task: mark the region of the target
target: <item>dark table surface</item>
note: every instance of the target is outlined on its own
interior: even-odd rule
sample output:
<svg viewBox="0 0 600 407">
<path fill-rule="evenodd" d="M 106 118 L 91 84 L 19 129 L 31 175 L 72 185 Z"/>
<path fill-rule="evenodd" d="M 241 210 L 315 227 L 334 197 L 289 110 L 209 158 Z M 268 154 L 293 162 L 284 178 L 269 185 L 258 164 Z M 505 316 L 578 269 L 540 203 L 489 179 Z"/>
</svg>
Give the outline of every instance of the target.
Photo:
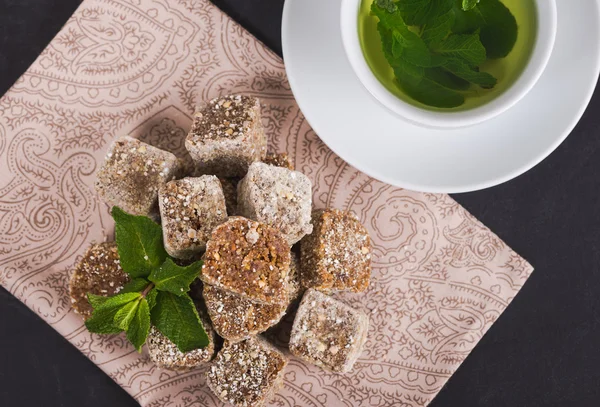
<svg viewBox="0 0 600 407">
<path fill-rule="evenodd" d="M 598 91 L 578 126 L 564 143 L 547 159 L 528 173 L 503 185 L 488 190 L 455 196 L 457 200 L 535 266 L 536 270 L 521 292 L 452 378 L 431 406 L 492 406 L 600 406 L 600 192 L 600 91 Z M 17 300 L 0 287 L 0 406 L 88 407 L 137 405 L 131 398 L 57 333 Z M 4 93 L 34 60 L 79 4 L 78 0 L 0 0 L 0 94 Z M 281 53 L 280 24 L 283 0 L 214 0 L 217 4 L 277 52 Z"/>
</svg>

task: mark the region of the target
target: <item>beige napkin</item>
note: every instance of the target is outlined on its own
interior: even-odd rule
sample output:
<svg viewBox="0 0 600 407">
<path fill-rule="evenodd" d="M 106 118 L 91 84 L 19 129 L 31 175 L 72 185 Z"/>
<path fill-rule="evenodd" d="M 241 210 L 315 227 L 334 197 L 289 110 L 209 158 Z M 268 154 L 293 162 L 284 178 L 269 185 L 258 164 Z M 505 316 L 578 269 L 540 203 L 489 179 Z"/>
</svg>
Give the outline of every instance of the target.
<svg viewBox="0 0 600 407">
<path fill-rule="evenodd" d="M 518 292 L 533 268 L 447 195 L 417 193 L 392 187 L 365 176 L 332 153 L 311 130 L 292 97 L 281 60 L 206 0 L 85 0 L 54 40 L 0 102 L 0 283 L 48 322 L 144 406 L 210 406 L 221 405 L 205 386 L 202 369 L 180 374 L 156 368 L 145 353 L 138 355 L 122 335 L 104 336 L 87 333 L 80 317 L 71 312 L 67 284 L 72 268 L 90 243 L 112 239 L 113 225 L 106 206 L 93 191 L 94 175 L 112 138 L 126 133 L 181 154 L 195 104 L 224 93 L 250 93 L 264 100 L 263 116 L 272 151 L 288 151 L 299 169 L 313 179 L 315 205 L 354 210 L 372 234 L 375 248 L 373 280 L 368 293 L 342 296 L 344 300 L 369 313 L 371 322 L 366 348 L 350 375 L 332 374 L 292 358 L 285 375 L 285 386 L 270 406 L 423 406 L 428 404 Z"/>
</svg>

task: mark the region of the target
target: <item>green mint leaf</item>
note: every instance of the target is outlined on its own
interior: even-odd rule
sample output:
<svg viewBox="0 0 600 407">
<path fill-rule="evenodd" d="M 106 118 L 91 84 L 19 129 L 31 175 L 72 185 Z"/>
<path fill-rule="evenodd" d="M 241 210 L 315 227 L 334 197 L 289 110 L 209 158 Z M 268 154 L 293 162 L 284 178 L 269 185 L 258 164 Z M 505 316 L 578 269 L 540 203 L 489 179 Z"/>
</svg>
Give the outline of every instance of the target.
<svg viewBox="0 0 600 407">
<path fill-rule="evenodd" d="M 149 308 L 151 311 L 154 307 L 156 303 L 156 299 L 157 297 L 158 291 L 156 288 L 152 288 L 148 293 L 146 296 L 146 299 L 148 303 Z"/>
<path fill-rule="evenodd" d="M 399 79 L 401 86 L 405 93 L 417 101 L 429 106 L 439 107 L 440 108 L 452 108 L 460 106 L 464 103 L 464 97 L 459 93 L 447 88 L 428 78 L 423 78 L 417 85 L 407 82 L 403 82 Z"/>
<path fill-rule="evenodd" d="M 454 12 L 450 11 L 435 18 L 423 26 L 421 33 L 421 37 L 426 44 L 430 45 L 434 45 L 442 41 L 450 34 L 452 26 L 454 25 L 455 16 Z"/>
<path fill-rule="evenodd" d="M 190 285 L 198 276 L 202 267 L 202 262 L 200 261 L 194 263 L 186 267 L 183 267 L 176 264 L 168 257 L 163 264 L 158 268 L 152 271 L 149 277 L 149 280 L 154 283 L 157 289 L 161 291 L 167 291 L 177 295 L 182 295 L 188 293 Z"/>
<path fill-rule="evenodd" d="M 386 58 L 392 67 L 408 62 L 410 64 L 421 67 L 425 67 L 440 66 L 444 61 L 439 55 L 433 55 L 422 38 L 408 28 L 399 13 L 391 14 L 382 9 L 375 4 L 372 7 L 373 14 L 377 16 L 380 20 L 377 27 L 382 41 L 383 50 Z"/>
<path fill-rule="evenodd" d="M 449 71 L 460 78 L 486 89 L 493 88 L 497 83 L 497 79 L 488 73 L 476 70 L 461 60 L 450 60 L 443 66 Z"/>
<path fill-rule="evenodd" d="M 512 50 L 516 42 L 518 34 L 518 29 L 517 22 L 514 16 L 506 6 L 498 0 L 486 0 L 481 2 L 474 10 L 478 10 L 484 22 L 481 28 L 481 41 L 486 49 L 488 58 L 493 59 L 506 57 Z"/>
<path fill-rule="evenodd" d="M 94 310 L 104 309 L 115 308 L 120 308 L 124 305 L 132 301 L 136 300 L 140 298 L 140 292 L 134 292 L 132 293 L 120 293 L 116 295 L 110 297 L 106 297 L 107 299 Z"/>
<path fill-rule="evenodd" d="M 408 82 L 414 85 L 418 85 L 423 78 L 425 70 L 421 67 L 416 66 L 402 60 L 401 63 L 397 63 L 393 68 L 394 73 L 397 79 L 401 82 L 406 83 Z"/>
<path fill-rule="evenodd" d="M 109 308 L 107 309 L 102 309 L 94 310 L 92 315 L 85 321 L 85 325 L 88 330 L 93 333 L 104 334 L 116 334 L 124 331 L 114 325 L 114 317 L 119 308 L 115 308 L 111 309 Z"/>
<path fill-rule="evenodd" d="M 376 0 L 376 4 L 383 9 L 391 13 L 393 13 L 397 11 L 397 6 L 394 0 Z"/>
<path fill-rule="evenodd" d="M 156 304 L 151 312 L 151 319 L 152 323 L 156 328 L 176 345 L 181 352 L 186 352 L 207 346 L 209 342 L 208 337 L 204 329 L 195 306 L 192 300 L 188 295 L 178 296 L 169 292 L 159 291 L 156 300 Z"/>
<path fill-rule="evenodd" d="M 418 26 L 425 24 L 434 18 L 450 11 L 453 6 L 453 0 L 403 0 L 397 4 L 399 9 L 406 24 Z"/>
<path fill-rule="evenodd" d="M 485 23 L 477 6 L 467 12 L 462 9 L 462 0 L 454 0 L 454 3 L 452 11 L 455 17 L 452 29 L 453 33 L 461 34 L 472 33 L 481 28 L 481 26 Z"/>
<path fill-rule="evenodd" d="M 86 320 L 85 325 L 90 332 L 102 334 L 112 334 L 121 332 L 124 330 L 116 326 L 114 322 L 115 316 L 120 309 L 127 304 L 140 298 L 140 293 L 123 293 L 110 297 L 106 297 L 106 300 L 98 301 L 96 297 L 95 299 L 97 307 L 94 307 L 91 317 Z"/>
<path fill-rule="evenodd" d="M 142 298 L 139 302 L 139 305 L 136 310 L 134 317 L 129 322 L 128 328 L 126 332 L 127 339 L 133 344 L 138 352 L 141 352 L 141 349 L 145 342 L 149 332 L 151 324 L 150 319 L 150 309 L 146 298 Z"/>
<path fill-rule="evenodd" d="M 89 302 L 93 309 L 99 308 L 101 306 L 111 297 L 103 296 L 101 296 L 90 293 L 87 293 L 87 297 Z"/>
<path fill-rule="evenodd" d="M 430 79 L 444 87 L 452 90 L 463 91 L 467 90 L 471 85 L 471 83 L 463 79 L 458 77 L 450 72 L 442 68 L 430 68 L 425 71 L 425 76 Z"/>
<path fill-rule="evenodd" d="M 480 40 L 478 32 L 470 34 L 452 34 L 444 41 L 438 44 L 434 50 L 437 53 L 449 58 L 457 58 L 462 59 L 471 65 L 478 66 L 486 60 L 486 50 Z"/>
<path fill-rule="evenodd" d="M 468 11 L 476 7 L 479 2 L 479 0 L 462 0 L 462 10 L 464 11 Z"/>
<path fill-rule="evenodd" d="M 438 55 L 432 55 L 426 44 L 418 35 L 411 31 L 404 25 L 393 31 L 392 55 L 395 59 L 399 58 L 414 65 L 424 67 L 431 67 L 443 65 L 444 59 Z"/>
<path fill-rule="evenodd" d="M 391 30 L 395 29 L 398 26 L 407 26 L 399 12 L 390 12 L 384 8 L 380 7 L 377 3 L 373 3 L 371 7 L 371 13 L 378 18 L 380 22 L 379 24 L 388 29 Z"/>
<path fill-rule="evenodd" d="M 113 207 L 112 211 L 112 215 L 115 221 L 115 228 L 116 240 L 122 269 L 131 276 L 135 278 L 140 277 L 147 277 L 152 270 L 160 266 L 168 256 L 163 246 L 162 233 L 161 227 L 156 223 L 147 217 L 130 215 L 117 207 Z"/>
<path fill-rule="evenodd" d="M 131 321 L 134 317 L 140 302 L 141 298 L 140 297 L 137 301 L 133 301 L 126 304 L 116 312 L 114 319 L 114 325 L 126 331 L 129 328 Z"/>
<path fill-rule="evenodd" d="M 124 286 L 120 293 L 125 293 L 136 292 L 138 293 L 144 290 L 150 283 L 147 279 L 143 278 L 137 278 L 132 280 Z"/>
</svg>

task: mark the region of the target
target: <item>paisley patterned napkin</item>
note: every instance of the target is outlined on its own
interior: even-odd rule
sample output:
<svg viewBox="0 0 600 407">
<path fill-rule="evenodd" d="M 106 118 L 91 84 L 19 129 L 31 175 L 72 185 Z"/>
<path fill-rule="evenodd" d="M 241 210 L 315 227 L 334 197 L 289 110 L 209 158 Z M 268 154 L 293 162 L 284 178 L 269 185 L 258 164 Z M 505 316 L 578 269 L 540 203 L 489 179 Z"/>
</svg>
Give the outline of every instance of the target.
<svg viewBox="0 0 600 407">
<path fill-rule="evenodd" d="M 94 175 L 112 138 L 126 133 L 185 156 L 183 143 L 196 104 L 222 93 L 243 92 L 262 97 L 264 120 L 272 150 L 289 152 L 299 169 L 313 179 L 315 206 L 353 209 L 372 234 L 375 246 L 374 271 L 370 291 L 360 295 L 343 295 L 343 299 L 369 313 L 371 322 L 366 349 L 349 375 L 332 374 L 292 358 L 285 377 L 285 386 L 271 406 L 424 406 L 428 404 L 518 292 L 533 268 L 447 195 L 417 193 L 395 188 L 365 176 L 334 155 L 310 129 L 292 97 L 281 60 L 206 0 L 86 0 L 53 41 L 0 102 L 0 283 L 48 322 L 144 406 L 213 406 L 220 405 L 204 384 L 203 369 L 181 374 L 157 369 L 145 354 L 138 355 L 122 335 L 102 336 L 87 333 L 81 319 L 70 310 L 67 285 L 71 269 L 90 243 L 112 239 L 113 225 L 107 209 L 93 190 Z"/>
</svg>

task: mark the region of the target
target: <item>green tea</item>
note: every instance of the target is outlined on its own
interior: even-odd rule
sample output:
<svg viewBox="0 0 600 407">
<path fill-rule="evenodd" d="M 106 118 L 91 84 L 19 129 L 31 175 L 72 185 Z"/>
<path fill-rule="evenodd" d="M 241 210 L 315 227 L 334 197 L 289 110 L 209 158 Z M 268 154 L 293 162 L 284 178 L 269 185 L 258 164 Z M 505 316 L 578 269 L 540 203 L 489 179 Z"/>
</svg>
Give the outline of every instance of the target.
<svg viewBox="0 0 600 407">
<path fill-rule="evenodd" d="M 507 90 L 517 79 L 523 71 L 529 60 L 535 40 L 537 20 L 537 12 L 534 0 L 501 0 L 502 4 L 508 8 L 516 20 L 517 28 L 516 42 L 506 57 L 501 58 L 488 59 L 477 67 L 477 71 L 494 76 L 497 80 L 494 86 L 488 89 L 472 84 L 460 92 L 464 99 L 464 103 L 457 107 L 447 108 L 440 108 L 424 104 L 407 95 L 400 85 L 383 49 L 382 38 L 377 28 L 379 20 L 371 11 L 371 6 L 375 0 L 363 0 L 360 9 L 358 23 L 358 30 L 364 57 L 376 77 L 389 91 L 401 99 L 416 106 L 433 110 L 454 111 L 467 110 L 483 105 Z M 419 31 L 415 26 L 408 28 L 419 35 L 423 35 L 423 31 Z M 389 3 L 402 4 L 402 0 Z M 483 2 L 488 0 L 479 0 Z"/>
</svg>

